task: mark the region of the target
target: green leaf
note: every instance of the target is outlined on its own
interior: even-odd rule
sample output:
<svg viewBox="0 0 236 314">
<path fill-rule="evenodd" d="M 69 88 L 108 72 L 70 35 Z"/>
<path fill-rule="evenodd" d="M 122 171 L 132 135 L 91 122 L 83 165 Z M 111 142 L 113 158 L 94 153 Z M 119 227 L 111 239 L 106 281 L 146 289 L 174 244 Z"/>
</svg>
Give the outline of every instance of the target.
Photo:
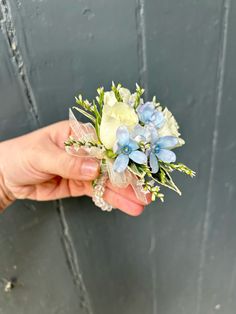
<svg viewBox="0 0 236 314">
<path fill-rule="evenodd" d="M 142 168 L 142 167 L 135 164 L 136 163 L 131 163 L 128 168 L 129 168 L 130 171 L 134 174 L 141 178 L 144 178 L 146 174 L 146 173 Z"/>
<path fill-rule="evenodd" d="M 108 158 L 114 159 L 117 155 L 118 154 L 114 153 L 111 149 L 107 150 L 106 149 L 106 154 Z"/>
<path fill-rule="evenodd" d="M 95 117 L 90 114 L 84 110 L 75 106 L 71 107 L 74 109 L 75 109 L 85 116 L 89 119 L 95 124 L 96 120 Z"/>
<path fill-rule="evenodd" d="M 163 186 L 167 187 L 172 190 L 176 192 L 176 193 L 180 195 L 182 194 L 178 187 L 175 184 L 171 177 L 169 172 L 161 166 L 160 167 L 159 172 L 154 176 L 153 174 L 153 179 L 158 183 Z"/>
</svg>

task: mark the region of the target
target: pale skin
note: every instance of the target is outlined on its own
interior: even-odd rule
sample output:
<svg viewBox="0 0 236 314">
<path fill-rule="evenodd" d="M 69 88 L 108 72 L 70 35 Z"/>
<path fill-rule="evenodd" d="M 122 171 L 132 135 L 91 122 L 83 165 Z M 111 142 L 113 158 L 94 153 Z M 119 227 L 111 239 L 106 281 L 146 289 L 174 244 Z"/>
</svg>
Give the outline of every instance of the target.
<svg viewBox="0 0 236 314">
<path fill-rule="evenodd" d="M 68 137 L 70 133 L 69 121 L 61 121 L 25 135 L 0 143 L 0 211 L 5 209 L 13 202 L 17 199 L 29 199 L 39 201 L 46 201 L 69 197 L 76 197 L 86 195 L 91 197 L 93 192 L 92 186 L 92 182 L 99 174 L 99 162 L 93 158 L 82 158 L 68 154 L 64 148 L 64 142 Z M 144 211 L 144 204 L 136 198 L 135 194 L 130 186 L 123 189 L 113 187 L 108 180 L 103 198 L 114 207 L 132 216 L 138 216 Z"/>
</svg>

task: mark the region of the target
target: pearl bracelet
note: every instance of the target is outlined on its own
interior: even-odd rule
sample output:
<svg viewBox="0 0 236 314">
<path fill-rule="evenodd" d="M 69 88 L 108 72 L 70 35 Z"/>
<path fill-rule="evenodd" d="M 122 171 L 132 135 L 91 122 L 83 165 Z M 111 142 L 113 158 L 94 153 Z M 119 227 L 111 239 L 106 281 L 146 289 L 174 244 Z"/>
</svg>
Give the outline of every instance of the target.
<svg viewBox="0 0 236 314">
<path fill-rule="evenodd" d="M 105 184 L 108 178 L 108 175 L 106 174 L 102 174 L 96 181 L 93 191 L 93 195 L 92 199 L 96 206 L 100 208 L 101 208 L 101 210 L 110 212 L 112 210 L 112 206 L 103 199 L 103 197 L 105 190 Z"/>
</svg>

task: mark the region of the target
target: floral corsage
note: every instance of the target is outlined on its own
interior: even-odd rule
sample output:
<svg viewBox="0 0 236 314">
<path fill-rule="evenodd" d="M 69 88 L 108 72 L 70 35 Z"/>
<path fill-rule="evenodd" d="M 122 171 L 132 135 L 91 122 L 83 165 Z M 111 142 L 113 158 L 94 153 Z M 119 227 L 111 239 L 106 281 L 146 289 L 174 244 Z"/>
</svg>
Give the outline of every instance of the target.
<svg viewBox="0 0 236 314">
<path fill-rule="evenodd" d="M 65 143 L 66 150 L 70 153 L 83 157 L 88 155 L 101 160 L 101 173 L 99 178 L 93 182 L 94 190 L 93 202 L 104 210 L 110 211 L 112 207 L 104 201 L 102 197 L 104 192 L 106 180 L 110 180 L 111 184 L 117 187 L 125 187 L 131 185 L 138 199 L 146 204 L 147 200 L 147 193 L 150 193 L 153 201 L 156 199 L 164 200 L 164 194 L 160 191 L 161 186 L 167 187 L 182 195 L 179 189 L 172 180 L 171 173 L 175 170 L 179 171 L 193 177 L 196 173 L 181 163 L 176 163 L 176 155 L 172 150 L 181 146 L 186 142 L 180 137 L 179 127 L 172 113 L 166 108 L 162 107 L 155 97 L 150 101 L 144 102 L 142 96 L 145 90 L 136 84 L 136 92 L 132 94 L 129 90 L 125 88 L 120 84 L 116 85 L 112 82 L 111 91 L 104 91 L 103 86 L 97 89 L 98 96 L 91 102 L 80 95 L 75 98 L 77 105 L 73 108 L 89 119 L 90 123 L 80 123 L 70 108 L 70 124 L 72 132 L 71 135 Z"/>
</svg>

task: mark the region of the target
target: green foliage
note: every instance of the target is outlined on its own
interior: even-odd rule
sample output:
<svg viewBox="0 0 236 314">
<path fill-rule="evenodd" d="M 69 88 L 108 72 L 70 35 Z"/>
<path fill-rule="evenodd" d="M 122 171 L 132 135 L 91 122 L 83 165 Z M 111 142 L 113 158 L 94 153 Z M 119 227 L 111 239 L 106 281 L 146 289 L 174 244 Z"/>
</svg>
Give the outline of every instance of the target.
<svg viewBox="0 0 236 314">
<path fill-rule="evenodd" d="M 83 147 L 87 148 L 96 147 L 104 150 L 104 149 L 103 145 L 102 145 L 98 143 L 92 142 L 81 141 L 74 139 L 71 135 L 64 143 L 65 147 L 69 147 L 73 146 L 76 151 L 79 148 Z"/>
<path fill-rule="evenodd" d="M 96 98 L 97 101 L 99 106 L 100 114 L 101 116 L 102 114 L 102 110 L 104 102 L 104 87 L 101 87 L 97 89 L 98 96 Z"/>
<path fill-rule="evenodd" d="M 146 176 L 146 173 L 144 169 L 143 165 L 140 165 L 132 162 L 132 164 L 131 162 L 128 168 L 133 174 L 142 179 Z"/>
<path fill-rule="evenodd" d="M 153 175 L 153 179 L 161 185 L 165 186 L 174 191 L 180 195 L 181 195 L 181 191 L 179 189 L 175 184 L 169 172 L 165 170 L 161 165 L 158 172 L 156 175 Z"/>
<path fill-rule="evenodd" d="M 161 161 L 159 161 L 159 162 L 166 171 L 171 172 L 174 170 L 176 170 L 190 176 L 190 177 L 194 177 L 196 174 L 195 172 L 182 163 L 175 163 L 177 164 L 171 163 L 165 163 Z"/>
<path fill-rule="evenodd" d="M 174 171 L 174 170 L 182 172 L 192 177 L 195 175 L 195 172 L 193 171 L 185 165 L 181 163 L 176 164 L 172 163 L 166 163 L 159 160 L 159 165 L 160 167 L 158 173 L 154 174 L 151 171 L 148 165 L 140 165 L 133 162 L 130 163 L 129 168 L 130 171 L 139 178 L 142 184 L 144 191 L 149 191 L 152 195 L 152 199 L 159 199 L 164 202 L 164 195 L 160 191 L 160 185 L 168 188 L 174 191 L 180 195 L 182 194 L 180 190 L 176 185 L 173 180 L 170 173 Z"/>
<path fill-rule="evenodd" d="M 120 83 L 116 86 L 114 82 L 112 82 L 111 90 L 113 91 L 118 102 L 122 102 L 123 101 L 121 96 L 120 95 L 119 90 L 122 86 Z"/>
<path fill-rule="evenodd" d="M 143 88 L 141 88 L 136 82 L 136 97 L 135 101 L 134 108 L 135 109 L 139 106 L 141 97 L 145 91 Z"/>
<path fill-rule="evenodd" d="M 159 169 L 158 173 L 152 174 L 149 164 L 137 164 L 132 161 L 129 162 L 128 170 L 138 178 L 138 182 L 142 188 L 144 192 L 151 192 L 152 200 L 159 199 L 164 202 L 164 194 L 161 193 L 160 186 L 166 187 L 181 195 L 181 192 L 172 179 L 171 174 L 174 170 L 185 174 L 191 177 L 195 177 L 195 172 L 182 163 L 166 163 L 158 159 Z M 104 158 L 102 161 L 102 165 L 106 166 L 106 158 L 115 159 L 118 155 L 110 149 L 106 149 L 100 140 L 100 127 L 104 102 L 104 96 L 105 94 L 104 87 L 99 87 L 97 90 L 98 96 L 97 94 L 96 99 L 91 102 L 86 99 L 83 99 L 82 94 L 75 98 L 77 106 L 72 107 L 88 118 L 94 124 L 98 138 L 98 143 L 88 142 L 76 140 L 72 137 L 71 137 L 64 143 L 66 147 L 72 147 L 77 151 L 80 147 L 89 148 L 96 147 L 101 149 L 105 153 Z M 140 104 L 142 96 L 145 90 L 136 83 L 136 89 L 134 105 L 135 111 Z M 111 90 L 113 91 L 118 102 L 122 102 L 123 101 L 119 91 L 122 86 L 119 82 L 116 86 L 113 81 L 112 83 Z M 145 153 L 149 151 L 151 147 L 151 143 L 146 143 L 141 141 L 139 144 L 139 149 Z M 152 100 L 156 107 L 161 106 L 157 101 L 155 95 Z"/>
<path fill-rule="evenodd" d="M 108 149 L 107 148 L 106 153 L 107 157 L 112 159 L 116 158 L 117 154 L 112 151 L 114 150 Z"/>
<path fill-rule="evenodd" d="M 156 183 L 152 180 L 147 180 L 143 182 L 143 190 L 148 192 L 151 193 L 151 197 L 152 201 L 156 201 L 154 200 L 159 199 L 163 202 L 164 200 L 164 194 L 160 192 L 160 187 L 157 185 L 154 184 Z"/>
</svg>

